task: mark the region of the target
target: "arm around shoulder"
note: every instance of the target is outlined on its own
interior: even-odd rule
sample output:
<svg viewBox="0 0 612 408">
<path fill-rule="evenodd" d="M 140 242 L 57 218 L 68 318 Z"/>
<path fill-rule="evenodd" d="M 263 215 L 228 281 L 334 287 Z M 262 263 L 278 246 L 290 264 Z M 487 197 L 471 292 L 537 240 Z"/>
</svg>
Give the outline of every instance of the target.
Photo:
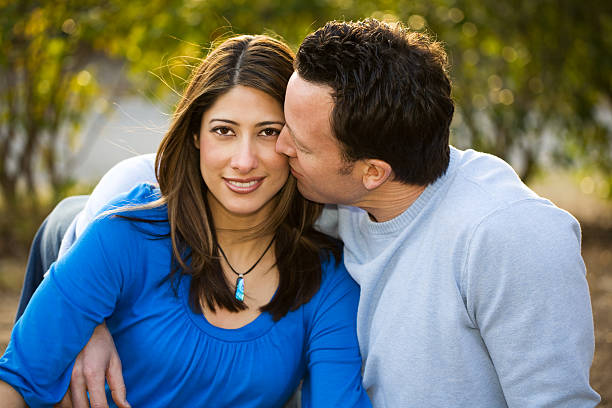
<svg viewBox="0 0 612 408">
<path fill-rule="evenodd" d="M 338 229 L 339 215 L 338 206 L 331 204 L 326 204 L 323 208 L 321 214 L 315 223 L 315 229 L 323 233 L 338 239 L 339 235 Z"/>
<path fill-rule="evenodd" d="M 134 186 L 144 183 L 149 183 L 153 184 L 157 183 L 154 164 L 155 158 L 155 154 L 147 154 L 129 158 L 120 162 L 111 168 L 101 179 L 94 189 L 77 221 L 76 230 L 76 236 L 78 237 L 86 227 L 111 200 L 120 194 L 129 192 Z"/>
</svg>

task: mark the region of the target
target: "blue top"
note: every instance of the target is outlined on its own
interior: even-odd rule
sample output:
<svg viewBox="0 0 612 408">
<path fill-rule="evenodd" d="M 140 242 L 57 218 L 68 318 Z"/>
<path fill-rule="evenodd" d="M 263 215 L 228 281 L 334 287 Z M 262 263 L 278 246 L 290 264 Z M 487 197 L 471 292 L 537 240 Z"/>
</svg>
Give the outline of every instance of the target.
<svg viewBox="0 0 612 408">
<path fill-rule="evenodd" d="M 128 400 L 134 407 L 268 407 L 283 406 L 303 378 L 302 402 L 304 407 L 317 406 L 370 407 L 370 403 L 361 383 L 361 360 L 356 335 L 356 312 L 360 290 L 341 264 L 336 266 L 333 259 L 323 264 L 323 277 L 320 289 L 309 302 L 274 323 L 269 313 L 262 313 L 254 321 L 239 329 L 224 329 L 211 325 L 202 314 L 193 313 L 188 303 L 190 277 L 185 275 L 177 283 L 177 297 L 169 281 L 163 281 L 170 270 L 171 243 L 169 238 L 153 238 L 150 233 L 162 235 L 169 231 L 168 222 L 150 223 L 132 222 L 116 217 L 103 217 L 94 221 L 66 255 L 56 263 L 33 297 L 24 315 L 15 325 L 9 345 L 0 362 L 0 378 L 14 387 L 31 407 L 48 406 L 59 401 L 68 389 L 74 359 L 89 339 L 95 327 L 105 320 L 114 340 L 122 362 Z M 148 185 L 140 185 L 114 205 L 129 203 L 140 204 L 159 198 L 159 191 Z M 148 219 L 165 219 L 167 215 L 165 206 L 129 214 Z"/>
</svg>

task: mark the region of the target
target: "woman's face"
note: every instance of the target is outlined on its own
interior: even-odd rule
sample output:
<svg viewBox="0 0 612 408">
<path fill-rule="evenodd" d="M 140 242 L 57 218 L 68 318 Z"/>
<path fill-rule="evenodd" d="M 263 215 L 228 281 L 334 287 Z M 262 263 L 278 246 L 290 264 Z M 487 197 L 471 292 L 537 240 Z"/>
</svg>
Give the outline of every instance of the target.
<svg viewBox="0 0 612 408">
<path fill-rule="evenodd" d="M 267 205 L 285 184 L 289 173 L 287 157 L 275 152 L 276 140 L 284 124 L 284 117 L 281 104 L 265 92 L 247 86 L 237 86 L 218 98 L 202 117 L 200 133 L 195 145 L 200 150 L 200 167 L 203 178 L 209 190 L 209 202 L 213 211 L 221 210 L 226 215 L 250 216 L 255 214 L 266 215 Z M 223 215 L 217 213 L 214 219 L 218 223 Z"/>
</svg>

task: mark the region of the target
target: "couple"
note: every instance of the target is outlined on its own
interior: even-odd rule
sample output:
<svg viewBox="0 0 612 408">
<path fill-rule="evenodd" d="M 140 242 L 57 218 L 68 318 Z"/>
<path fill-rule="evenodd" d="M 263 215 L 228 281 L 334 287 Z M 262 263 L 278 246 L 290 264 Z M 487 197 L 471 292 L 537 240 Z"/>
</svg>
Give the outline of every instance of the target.
<svg viewBox="0 0 612 408">
<path fill-rule="evenodd" d="M 106 353 L 113 384 L 122 372 L 132 406 L 282 406 L 302 379 L 302 406 L 370 406 L 385 407 L 594 407 L 600 398 L 588 383 L 594 343 L 590 301 L 580 249 L 580 229 L 573 217 L 527 189 L 508 165 L 493 156 L 449 147 L 449 127 L 454 109 L 444 53 L 439 44 L 403 27 L 367 20 L 359 23 L 332 22 L 306 37 L 294 60 L 286 45 L 262 36 L 230 38 L 213 51 L 195 72 L 155 159 L 142 155 L 119 164 L 104 177 L 75 223 L 90 224 L 68 252 L 55 263 L 15 328 L 0 367 L 0 400 L 41 405 L 59 402 L 68 388 L 74 359 L 89 340 L 79 359 Z M 71 398 L 76 407 L 86 398 L 84 388 L 73 384 Z M 89 222 L 87 215 L 109 199 L 102 215 Z M 102 384 L 88 384 L 90 399 L 98 398 Z M 120 407 L 125 405 L 121 387 L 116 387 L 112 396 Z M 124 368 L 112 360 L 113 340 Z M 159 187 L 144 183 L 130 189 L 135 181 L 158 181 Z M 111 201 L 112 191 L 130 191 Z M 327 236 L 341 238 L 343 247 Z M 108 367 L 99 366 L 98 379 Z"/>
</svg>

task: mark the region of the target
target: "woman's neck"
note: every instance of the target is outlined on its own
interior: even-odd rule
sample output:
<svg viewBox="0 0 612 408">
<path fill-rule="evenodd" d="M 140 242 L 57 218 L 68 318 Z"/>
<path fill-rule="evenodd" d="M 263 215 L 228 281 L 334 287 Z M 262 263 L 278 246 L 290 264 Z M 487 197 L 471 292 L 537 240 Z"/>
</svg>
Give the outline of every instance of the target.
<svg viewBox="0 0 612 408">
<path fill-rule="evenodd" d="M 261 256 L 269 245 L 273 238 L 272 234 L 261 236 L 252 239 L 244 240 L 244 232 L 232 230 L 217 230 L 216 232 L 218 245 L 222 248 L 231 266 L 238 272 L 243 272 L 252 266 L 255 261 Z M 274 253 L 273 246 L 265 254 L 267 258 L 268 253 Z"/>
</svg>

